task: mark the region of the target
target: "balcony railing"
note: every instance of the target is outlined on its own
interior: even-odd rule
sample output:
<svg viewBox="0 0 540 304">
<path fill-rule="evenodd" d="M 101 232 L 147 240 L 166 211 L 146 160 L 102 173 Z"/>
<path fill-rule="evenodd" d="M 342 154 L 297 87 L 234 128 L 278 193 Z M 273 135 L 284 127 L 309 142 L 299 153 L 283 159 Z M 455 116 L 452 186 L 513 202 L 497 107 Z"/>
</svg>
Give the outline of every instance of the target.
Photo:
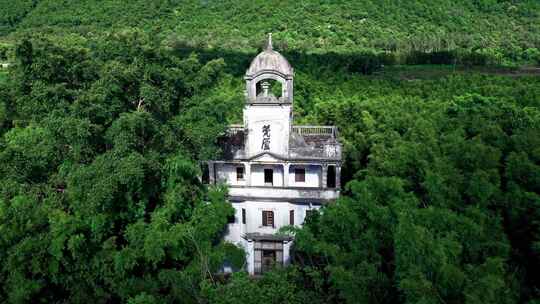
<svg viewBox="0 0 540 304">
<path fill-rule="evenodd" d="M 337 137 L 337 128 L 334 126 L 307 126 L 297 125 L 292 127 L 292 131 L 300 135 L 307 135 L 318 136 L 322 135 L 331 136 L 335 138 Z"/>
<path fill-rule="evenodd" d="M 241 124 L 232 124 L 228 126 L 227 132 L 230 134 L 234 134 L 245 130 L 244 126 Z"/>
<path fill-rule="evenodd" d="M 330 138 L 337 139 L 338 135 L 338 129 L 334 126 L 322 126 L 296 125 L 292 127 L 292 132 L 304 137 L 308 145 L 298 146 L 291 145 L 289 148 L 289 157 L 298 158 L 318 158 L 341 159 L 341 145 L 334 141 L 326 141 Z M 231 139 L 224 146 L 226 150 L 227 159 L 238 159 L 247 157 L 244 144 L 244 137 L 247 130 L 243 124 L 230 124 L 227 130 L 227 136 Z M 316 144 L 314 145 L 311 143 L 312 139 Z"/>
<path fill-rule="evenodd" d="M 300 125 L 296 125 L 292 127 L 292 131 L 300 135 L 315 136 L 331 136 L 335 138 L 337 137 L 337 127 L 333 126 L 318 126 Z M 228 128 L 228 133 L 235 133 L 241 131 L 245 131 L 245 127 L 241 124 L 231 124 Z"/>
</svg>

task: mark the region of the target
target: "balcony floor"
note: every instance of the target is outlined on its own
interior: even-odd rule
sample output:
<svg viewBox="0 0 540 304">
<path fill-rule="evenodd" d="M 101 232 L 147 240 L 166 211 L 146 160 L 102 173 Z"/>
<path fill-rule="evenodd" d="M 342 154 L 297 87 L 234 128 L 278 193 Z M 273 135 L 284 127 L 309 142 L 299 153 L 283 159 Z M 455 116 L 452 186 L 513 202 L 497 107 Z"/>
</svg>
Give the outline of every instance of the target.
<svg viewBox="0 0 540 304">
<path fill-rule="evenodd" d="M 339 197 L 340 189 L 335 189 L 312 187 L 286 187 L 264 186 L 239 186 L 229 185 L 229 195 L 232 200 L 244 201 L 248 200 L 277 201 L 305 203 L 325 203 L 336 199 Z"/>
</svg>

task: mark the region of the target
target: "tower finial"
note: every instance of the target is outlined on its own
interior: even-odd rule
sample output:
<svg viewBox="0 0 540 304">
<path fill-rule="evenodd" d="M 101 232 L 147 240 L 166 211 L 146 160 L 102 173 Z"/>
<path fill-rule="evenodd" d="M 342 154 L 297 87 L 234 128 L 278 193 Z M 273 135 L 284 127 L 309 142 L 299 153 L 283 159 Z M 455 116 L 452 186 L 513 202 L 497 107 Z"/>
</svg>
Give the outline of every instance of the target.
<svg viewBox="0 0 540 304">
<path fill-rule="evenodd" d="M 266 48 L 266 50 L 271 50 L 273 49 L 272 42 L 272 33 L 269 33 L 268 36 L 268 40 Z"/>
</svg>

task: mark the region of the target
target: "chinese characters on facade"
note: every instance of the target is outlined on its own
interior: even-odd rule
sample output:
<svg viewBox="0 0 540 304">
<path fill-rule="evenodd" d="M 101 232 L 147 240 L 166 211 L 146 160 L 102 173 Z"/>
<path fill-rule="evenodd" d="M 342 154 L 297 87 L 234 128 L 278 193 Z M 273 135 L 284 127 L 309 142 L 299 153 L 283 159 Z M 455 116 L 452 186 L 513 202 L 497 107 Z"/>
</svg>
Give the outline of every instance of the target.
<svg viewBox="0 0 540 304">
<path fill-rule="evenodd" d="M 263 150 L 270 150 L 270 125 L 264 125 L 262 129 L 263 135 L 262 143 L 261 148 Z"/>
</svg>

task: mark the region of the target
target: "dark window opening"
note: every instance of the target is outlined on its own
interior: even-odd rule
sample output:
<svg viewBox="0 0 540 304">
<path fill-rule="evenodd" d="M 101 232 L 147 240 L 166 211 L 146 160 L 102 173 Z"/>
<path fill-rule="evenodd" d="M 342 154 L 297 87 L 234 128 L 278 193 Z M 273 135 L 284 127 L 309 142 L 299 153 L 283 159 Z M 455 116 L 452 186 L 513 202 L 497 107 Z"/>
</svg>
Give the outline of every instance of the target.
<svg viewBox="0 0 540 304">
<path fill-rule="evenodd" d="M 263 226 L 267 226 L 274 227 L 274 215 L 273 211 L 263 211 L 262 214 L 262 222 Z"/>
<path fill-rule="evenodd" d="M 295 171 L 295 182 L 305 182 L 305 169 L 303 168 L 295 168 L 294 173 Z"/>
<path fill-rule="evenodd" d="M 227 219 L 228 223 L 231 224 L 235 223 L 236 221 L 235 214 L 233 214 L 227 217 Z"/>
<path fill-rule="evenodd" d="M 335 166 L 328 166 L 327 175 L 327 187 L 330 188 L 335 188 L 336 186 L 336 170 Z"/>
<path fill-rule="evenodd" d="M 294 225 L 294 210 L 290 210 L 289 214 L 290 220 L 289 218 L 290 224 L 290 225 Z"/>
<path fill-rule="evenodd" d="M 246 209 L 243 208 L 242 211 L 242 223 L 245 224 L 246 224 Z"/>
<path fill-rule="evenodd" d="M 237 182 L 238 181 L 243 181 L 244 179 L 244 167 L 236 167 Z"/>
<path fill-rule="evenodd" d="M 202 165 L 202 183 L 207 184 L 211 183 L 210 182 L 209 170 L 208 163 L 207 165 L 206 163 Z"/>
<path fill-rule="evenodd" d="M 273 170 L 271 169 L 264 169 L 264 180 L 265 184 L 272 185 L 273 185 Z"/>
</svg>

